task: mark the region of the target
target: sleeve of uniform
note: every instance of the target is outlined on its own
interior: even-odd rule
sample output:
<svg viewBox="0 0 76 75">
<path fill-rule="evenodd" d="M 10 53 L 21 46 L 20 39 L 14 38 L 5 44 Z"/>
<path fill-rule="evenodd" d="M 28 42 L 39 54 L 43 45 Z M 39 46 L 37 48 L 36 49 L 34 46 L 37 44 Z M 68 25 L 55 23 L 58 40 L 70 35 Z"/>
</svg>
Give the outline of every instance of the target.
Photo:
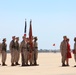
<svg viewBox="0 0 76 75">
<path fill-rule="evenodd" d="M 74 48 L 76 53 L 76 43 L 74 43 Z"/>
<path fill-rule="evenodd" d="M 36 46 L 38 50 L 38 42 L 36 42 Z"/>
<path fill-rule="evenodd" d="M 2 51 L 4 46 L 2 42 Z"/>
<path fill-rule="evenodd" d="M 20 42 L 19 44 L 19 52 L 20 50 Z"/>
<path fill-rule="evenodd" d="M 37 48 L 38 46 L 38 41 L 37 43 Z"/>
<path fill-rule="evenodd" d="M 38 41 L 37 43 L 37 49 L 38 47 Z"/>
<path fill-rule="evenodd" d="M 33 50 L 35 46 L 34 43 L 33 41 L 33 43 Z"/>
<path fill-rule="evenodd" d="M 62 56 L 62 52 L 63 48 L 62 49 L 63 45 L 62 47 L 62 41 L 60 45 L 60 51 Z"/>
<path fill-rule="evenodd" d="M 9 48 L 11 52 L 12 46 L 12 40 L 9 45 Z"/>
<path fill-rule="evenodd" d="M 0 54 L 2 51 L 2 44 L 0 42 Z"/>
<path fill-rule="evenodd" d="M 22 41 L 20 44 L 20 52 L 22 52 Z"/>
<path fill-rule="evenodd" d="M 6 45 L 6 51 L 7 49 L 7 43 Z"/>
</svg>

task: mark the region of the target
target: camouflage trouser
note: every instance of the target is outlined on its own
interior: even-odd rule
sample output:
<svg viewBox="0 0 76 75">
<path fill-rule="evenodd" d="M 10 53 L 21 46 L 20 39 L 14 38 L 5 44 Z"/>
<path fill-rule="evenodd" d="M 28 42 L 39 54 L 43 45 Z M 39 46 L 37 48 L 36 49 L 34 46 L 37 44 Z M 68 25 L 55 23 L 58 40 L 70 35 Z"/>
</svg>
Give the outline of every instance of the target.
<svg viewBox="0 0 76 75">
<path fill-rule="evenodd" d="M 20 57 L 20 51 L 18 51 L 18 55 L 17 62 L 19 61 Z"/>
<path fill-rule="evenodd" d="M 2 63 L 5 63 L 7 55 L 6 51 L 2 51 Z"/>
<path fill-rule="evenodd" d="M 33 52 L 32 50 L 32 53 L 29 52 L 31 56 L 29 60 L 30 62 L 30 64 L 37 64 L 38 52 L 38 50 L 34 50 Z"/>
<path fill-rule="evenodd" d="M 34 63 L 34 51 L 32 51 L 31 61 L 33 65 Z"/>
<path fill-rule="evenodd" d="M 34 60 L 34 64 L 37 64 L 38 53 L 38 49 L 36 48 L 34 51 L 34 58 L 33 56 Z"/>
<path fill-rule="evenodd" d="M 13 49 L 11 51 L 11 63 L 14 63 L 16 58 L 16 51 L 17 50 Z"/>
<path fill-rule="evenodd" d="M 21 53 L 22 64 L 27 64 L 27 60 L 28 58 L 27 54 L 27 50 L 23 50 Z"/>
<path fill-rule="evenodd" d="M 26 56 L 26 61 L 25 62 L 27 66 L 28 64 L 28 62 L 30 58 L 29 55 L 29 51 L 25 52 L 27 53 Z"/>
<path fill-rule="evenodd" d="M 62 62 L 64 65 L 67 57 L 67 53 L 63 53 L 62 56 Z"/>
<path fill-rule="evenodd" d="M 18 62 L 20 57 L 20 51 L 16 50 L 15 53 L 15 62 Z"/>
<path fill-rule="evenodd" d="M 28 60 L 30 63 L 31 66 L 32 64 L 32 60 L 33 62 L 32 56 L 33 58 L 33 52 L 30 53 L 30 51 L 28 51 L 27 56 L 28 56 Z"/>
</svg>

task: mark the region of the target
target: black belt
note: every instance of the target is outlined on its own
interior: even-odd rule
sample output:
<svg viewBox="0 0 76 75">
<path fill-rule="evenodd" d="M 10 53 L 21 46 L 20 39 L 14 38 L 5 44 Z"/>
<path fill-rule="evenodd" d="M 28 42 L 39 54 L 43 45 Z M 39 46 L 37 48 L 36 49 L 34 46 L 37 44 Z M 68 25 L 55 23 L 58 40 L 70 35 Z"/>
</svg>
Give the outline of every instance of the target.
<svg viewBox="0 0 76 75">
<path fill-rule="evenodd" d="M 39 47 L 34 47 L 37 48 Z"/>
</svg>

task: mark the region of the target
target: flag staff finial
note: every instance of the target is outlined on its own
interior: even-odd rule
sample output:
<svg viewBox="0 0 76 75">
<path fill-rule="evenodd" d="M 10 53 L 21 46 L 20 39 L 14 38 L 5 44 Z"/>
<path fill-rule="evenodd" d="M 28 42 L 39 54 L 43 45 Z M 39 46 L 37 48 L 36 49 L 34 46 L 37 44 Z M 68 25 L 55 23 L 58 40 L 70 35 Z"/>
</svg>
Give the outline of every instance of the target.
<svg viewBox="0 0 76 75">
<path fill-rule="evenodd" d="M 26 17 L 25 20 L 26 22 Z"/>
<path fill-rule="evenodd" d="M 30 23 L 32 23 L 32 19 L 30 19 Z"/>
<path fill-rule="evenodd" d="M 25 17 L 25 25 L 24 32 L 24 36 L 26 36 L 26 30 L 27 26 L 26 19 Z"/>
</svg>

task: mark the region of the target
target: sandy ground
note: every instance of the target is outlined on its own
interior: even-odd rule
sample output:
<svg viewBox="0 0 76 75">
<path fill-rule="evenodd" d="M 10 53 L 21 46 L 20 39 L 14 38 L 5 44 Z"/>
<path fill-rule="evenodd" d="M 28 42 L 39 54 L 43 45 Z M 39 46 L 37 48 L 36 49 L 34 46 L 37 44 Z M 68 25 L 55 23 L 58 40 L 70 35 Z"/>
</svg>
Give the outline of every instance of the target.
<svg viewBox="0 0 76 75">
<path fill-rule="evenodd" d="M 6 62 L 8 66 L 2 67 L 4 66 L 0 66 L 0 75 L 76 75 L 76 67 L 72 67 L 75 65 L 74 59 L 72 54 L 72 58 L 68 61 L 70 62 L 70 66 L 68 67 L 61 67 L 61 57 L 60 53 L 39 53 L 38 62 L 39 66 L 29 66 L 25 67 L 17 66 L 11 67 L 10 64 L 11 66 L 10 61 L 10 54 L 7 55 L 7 61 Z M 21 63 L 21 60 L 18 62 Z"/>
</svg>

